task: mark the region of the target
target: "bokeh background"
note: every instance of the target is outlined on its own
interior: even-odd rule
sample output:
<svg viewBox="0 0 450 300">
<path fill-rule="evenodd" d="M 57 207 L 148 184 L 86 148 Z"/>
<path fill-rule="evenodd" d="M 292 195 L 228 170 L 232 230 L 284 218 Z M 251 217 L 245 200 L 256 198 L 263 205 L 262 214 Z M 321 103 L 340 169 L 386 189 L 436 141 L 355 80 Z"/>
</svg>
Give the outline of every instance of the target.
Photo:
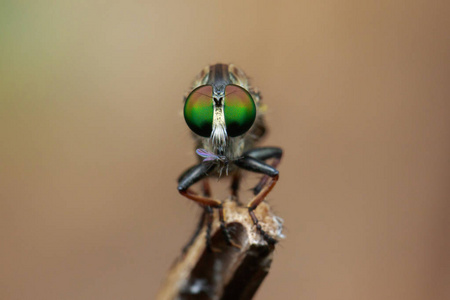
<svg viewBox="0 0 450 300">
<path fill-rule="evenodd" d="M 281 146 L 285 151 L 280 180 L 268 199 L 285 222 L 287 238 L 279 245 L 270 273 L 255 299 L 450 299 L 450 26 L 448 1 L 194 1 L 0 1 L 0 299 L 153 299 L 167 271 L 194 227 L 201 210 L 176 192 L 176 177 L 195 161 L 190 134 L 181 115 L 182 98 L 194 76 L 208 63 L 234 63 L 247 71 L 265 98 L 270 135 L 263 144 Z M 215 196 L 227 195 L 227 181 L 216 183 Z M 255 176 L 249 175 L 242 188 L 246 190 Z"/>
</svg>

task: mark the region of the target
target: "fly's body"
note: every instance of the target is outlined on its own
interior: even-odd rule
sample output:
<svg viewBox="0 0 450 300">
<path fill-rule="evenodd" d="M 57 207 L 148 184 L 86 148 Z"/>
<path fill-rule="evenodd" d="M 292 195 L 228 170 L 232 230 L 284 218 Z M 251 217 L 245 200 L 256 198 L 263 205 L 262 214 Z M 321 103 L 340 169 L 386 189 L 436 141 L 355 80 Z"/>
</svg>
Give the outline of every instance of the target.
<svg viewBox="0 0 450 300">
<path fill-rule="evenodd" d="M 257 229 L 269 244 L 277 242 L 262 230 L 253 210 L 262 202 L 267 194 L 272 190 L 278 179 L 278 172 L 275 168 L 278 164 L 282 155 L 282 150 L 277 147 L 254 148 L 256 144 L 266 132 L 263 114 L 263 108 L 259 92 L 250 86 L 249 80 L 243 71 L 231 64 L 216 64 L 205 67 L 194 81 L 192 89 L 186 96 L 184 102 L 184 117 L 196 142 L 197 152 L 200 162 L 180 175 L 178 189 L 181 194 L 203 206 L 206 209 L 200 224 L 202 227 L 207 214 L 211 215 L 213 207 L 219 209 L 219 217 L 223 231 L 228 242 L 232 244 L 224 222 L 221 202 L 211 198 L 207 178 L 211 176 L 232 175 L 231 191 L 236 200 L 241 176 L 241 170 L 245 170 L 265 174 L 258 185 L 253 189 L 255 196 L 248 205 L 249 213 Z M 203 196 L 191 191 L 190 186 L 201 180 L 204 182 Z M 272 158 L 271 166 L 264 162 Z"/>
</svg>

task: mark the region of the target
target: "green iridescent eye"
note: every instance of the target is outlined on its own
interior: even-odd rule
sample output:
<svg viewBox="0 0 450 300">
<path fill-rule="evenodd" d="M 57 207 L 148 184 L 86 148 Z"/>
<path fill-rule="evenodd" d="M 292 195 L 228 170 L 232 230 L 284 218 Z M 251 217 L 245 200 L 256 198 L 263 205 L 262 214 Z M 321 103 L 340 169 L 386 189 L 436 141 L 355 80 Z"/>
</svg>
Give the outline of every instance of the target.
<svg viewBox="0 0 450 300">
<path fill-rule="evenodd" d="M 225 89 L 225 93 L 224 110 L 225 120 L 228 136 L 235 137 L 241 135 L 248 131 L 253 124 L 255 120 L 256 116 L 256 107 L 254 102 L 249 92 L 239 86 L 233 85 L 228 85 Z"/>
<path fill-rule="evenodd" d="M 187 124 L 192 131 L 197 134 L 204 137 L 209 137 L 212 131 L 213 115 L 212 87 L 213 86 L 200 86 L 192 91 L 187 98 L 185 103 L 184 110 L 184 116 Z"/>
</svg>

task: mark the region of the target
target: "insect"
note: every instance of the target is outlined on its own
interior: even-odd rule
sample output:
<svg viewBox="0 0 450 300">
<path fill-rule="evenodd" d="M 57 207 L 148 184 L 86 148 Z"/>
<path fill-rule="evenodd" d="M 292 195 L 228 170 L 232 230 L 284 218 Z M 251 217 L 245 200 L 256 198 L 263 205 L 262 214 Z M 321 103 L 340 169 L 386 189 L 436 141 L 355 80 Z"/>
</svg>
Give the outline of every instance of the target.
<svg viewBox="0 0 450 300">
<path fill-rule="evenodd" d="M 250 86 L 249 80 L 243 71 L 232 64 L 216 64 L 205 67 L 193 82 L 192 89 L 184 98 L 184 117 L 195 141 L 199 162 L 185 171 L 178 179 L 178 190 L 180 194 L 204 207 L 204 211 L 197 230 L 187 248 L 200 231 L 205 221 L 207 222 L 207 245 L 209 249 L 213 209 L 218 209 L 220 225 L 228 244 L 233 244 L 225 224 L 222 202 L 212 198 L 208 182 L 209 177 L 231 176 L 231 192 L 233 199 L 238 199 L 238 191 L 243 170 L 259 173 L 264 175 L 259 182 L 253 189 L 254 197 L 247 205 L 248 211 L 256 229 L 269 244 L 274 244 L 278 241 L 262 230 L 254 211 L 270 192 L 278 181 L 279 173 L 276 168 L 282 158 L 282 149 L 275 147 L 266 147 L 254 148 L 258 141 L 265 135 L 266 129 L 262 108 L 260 92 Z M 195 183 L 203 180 L 203 190 L 201 195 L 194 192 L 190 187 Z M 264 161 L 272 159 L 272 163 L 268 164 Z"/>
</svg>

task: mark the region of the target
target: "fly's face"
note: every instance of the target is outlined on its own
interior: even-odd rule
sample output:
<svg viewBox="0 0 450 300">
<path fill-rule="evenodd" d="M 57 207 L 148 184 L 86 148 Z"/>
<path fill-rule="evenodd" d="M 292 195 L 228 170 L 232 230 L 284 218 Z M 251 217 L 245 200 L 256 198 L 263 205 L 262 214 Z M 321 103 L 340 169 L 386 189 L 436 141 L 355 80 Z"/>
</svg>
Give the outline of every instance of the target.
<svg viewBox="0 0 450 300">
<path fill-rule="evenodd" d="M 202 73 L 195 83 L 195 87 L 186 98 L 184 109 L 184 116 L 187 124 L 192 131 L 197 135 L 207 140 L 214 152 L 221 154 L 225 154 L 228 147 L 233 144 L 233 139 L 243 136 L 248 132 L 255 122 L 257 114 L 257 104 L 252 95 L 248 90 L 248 81 L 243 72 L 231 65 L 218 64 L 207 67 Z"/>
<path fill-rule="evenodd" d="M 236 137 L 242 135 L 248 131 L 255 121 L 256 115 L 256 106 L 250 93 L 240 86 L 230 84 L 225 87 L 220 87 L 220 89 L 214 89 L 214 86 L 204 85 L 197 88 L 190 93 L 185 103 L 184 112 L 185 119 L 190 129 L 199 136 L 210 138 L 218 145 L 224 146 L 228 137 Z"/>
</svg>

